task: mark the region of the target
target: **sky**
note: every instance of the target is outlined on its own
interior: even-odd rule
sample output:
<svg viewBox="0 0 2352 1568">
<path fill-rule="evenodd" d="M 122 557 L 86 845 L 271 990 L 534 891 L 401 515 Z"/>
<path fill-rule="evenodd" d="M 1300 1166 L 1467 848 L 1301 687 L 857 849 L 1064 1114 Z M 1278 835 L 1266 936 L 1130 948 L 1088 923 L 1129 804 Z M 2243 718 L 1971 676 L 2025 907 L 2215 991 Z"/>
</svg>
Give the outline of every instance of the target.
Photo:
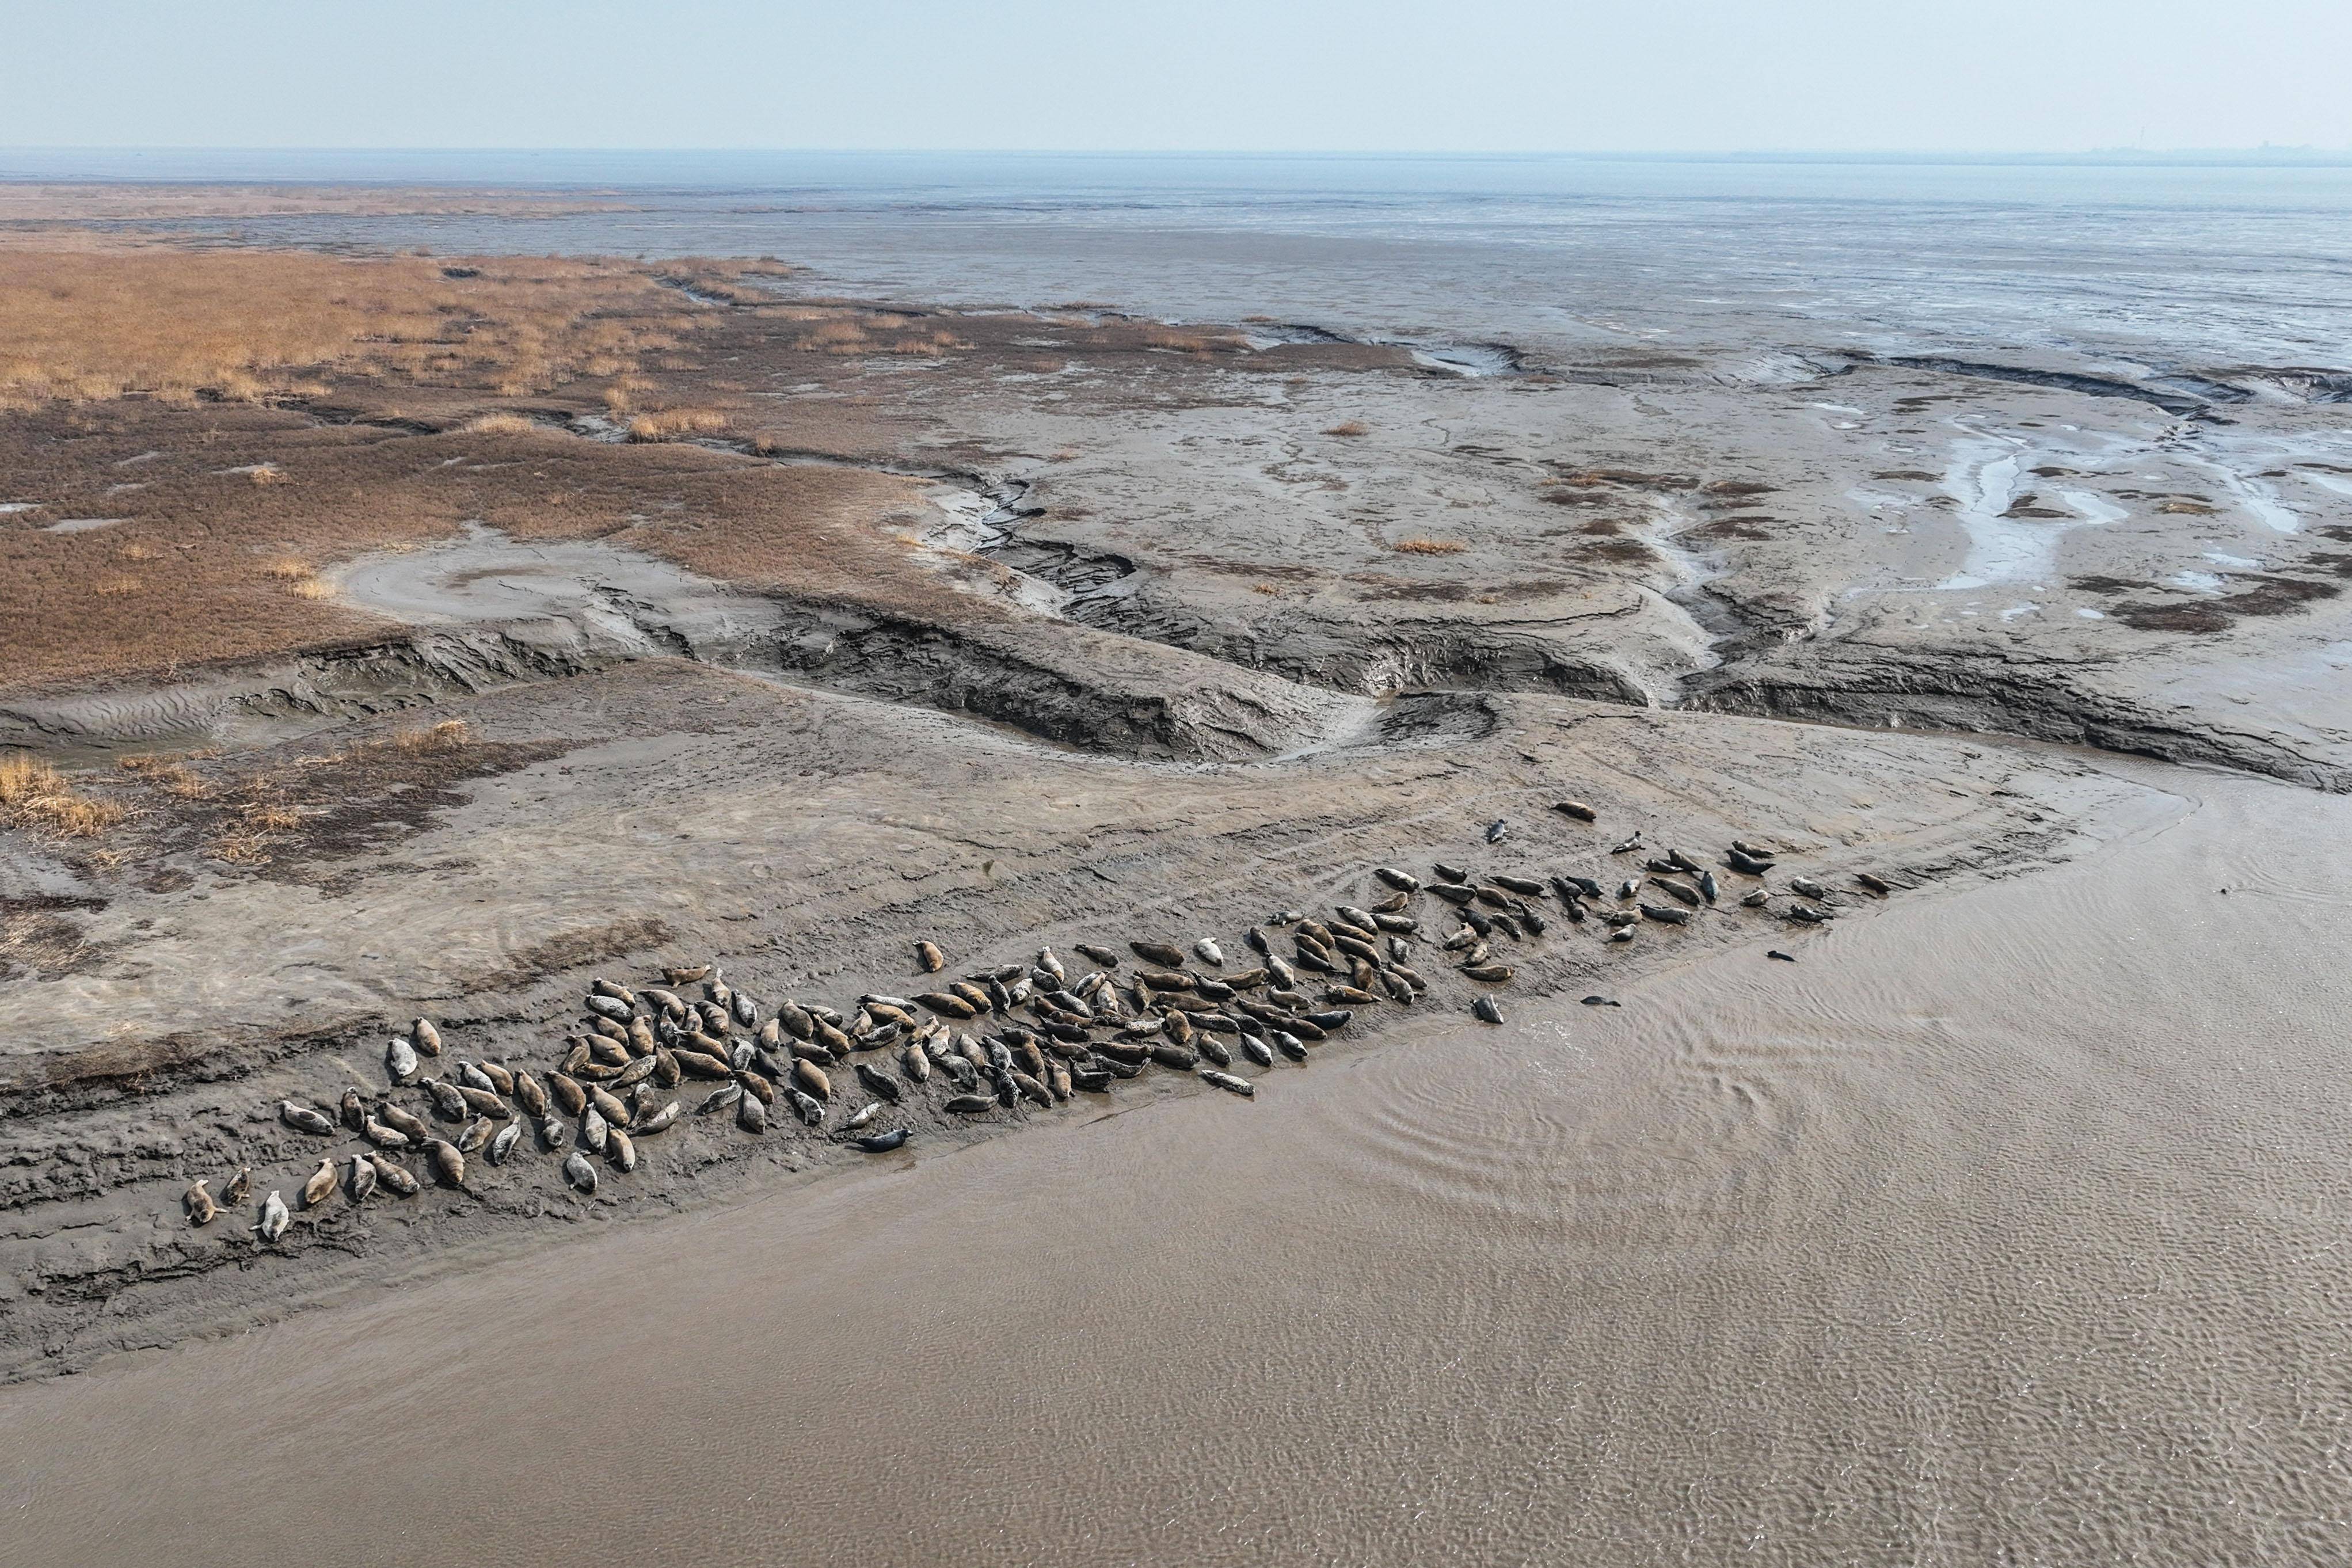
<svg viewBox="0 0 2352 1568">
<path fill-rule="evenodd" d="M 0 0 L 8 90 L 0 94 L 0 147 L 866 149 L 1141 151 L 2050 151 L 2352 145 L 2352 0 L 845 0 L 828 5 L 722 0 Z"/>
</svg>

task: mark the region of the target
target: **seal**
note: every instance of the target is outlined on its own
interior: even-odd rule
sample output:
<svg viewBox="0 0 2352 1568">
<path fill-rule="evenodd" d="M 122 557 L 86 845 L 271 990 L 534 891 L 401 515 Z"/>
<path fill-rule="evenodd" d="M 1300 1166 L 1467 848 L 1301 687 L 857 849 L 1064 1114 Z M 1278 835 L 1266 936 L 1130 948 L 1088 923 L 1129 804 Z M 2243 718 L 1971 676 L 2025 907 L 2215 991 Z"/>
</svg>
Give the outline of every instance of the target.
<svg viewBox="0 0 2352 1568">
<path fill-rule="evenodd" d="M 635 1136 L 640 1139 L 663 1131 L 676 1123 L 681 1113 L 680 1102 L 673 1100 L 639 1120 L 633 1131 Z"/>
<path fill-rule="evenodd" d="M 924 994 L 916 999 L 923 1006 L 939 1015 L 960 1020 L 967 1020 L 976 1016 L 980 1010 L 961 996 L 951 993 L 936 991 Z"/>
<path fill-rule="evenodd" d="M 554 1102 L 565 1114 L 577 1117 L 585 1108 L 587 1103 L 585 1089 L 579 1082 L 562 1070 L 550 1073 L 549 1087 Z"/>
<path fill-rule="evenodd" d="M 831 1087 L 827 1075 L 814 1064 L 796 1058 L 793 1067 L 793 1084 L 794 1088 L 807 1094 L 819 1102 L 830 1101 Z"/>
<path fill-rule="evenodd" d="M 855 1071 L 861 1084 L 881 1100 L 896 1103 L 900 1100 L 903 1090 L 897 1080 L 864 1061 L 855 1063 Z"/>
<path fill-rule="evenodd" d="M 1701 903 L 1701 894 L 1698 890 L 1665 878 L 1653 875 L 1649 879 L 1652 884 L 1661 889 L 1686 906 L 1696 908 Z"/>
<path fill-rule="evenodd" d="M 1823 923 L 1832 918 L 1831 912 L 1802 905 L 1792 905 L 1785 911 L 1790 919 L 1804 923 Z"/>
<path fill-rule="evenodd" d="M 918 1084 L 927 1082 L 930 1070 L 930 1059 L 920 1047 L 910 1043 L 903 1047 L 899 1054 L 901 1070 L 908 1079 Z"/>
<path fill-rule="evenodd" d="M 360 1131 L 365 1119 L 365 1112 L 360 1091 L 355 1088 L 347 1088 L 339 1104 L 339 1121 L 346 1130 Z"/>
<path fill-rule="evenodd" d="M 1191 1071 L 1197 1066 L 1198 1059 L 1197 1053 L 1187 1047 L 1170 1042 L 1153 1046 L 1150 1052 L 1151 1059 L 1162 1066 L 1175 1070 Z"/>
<path fill-rule="evenodd" d="M 1855 872 L 1854 880 L 1865 889 L 1883 897 L 1891 895 L 1894 887 L 1884 879 L 1869 872 Z"/>
<path fill-rule="evenodd" d="M 410 1145 L 421 1148 L 431 1136 L 429 1126 L 421 1119 L 399 1106 L 387 1102 L 379 1109 L 380 1119 L 405 1137 Z"/>
<path fill-rule="evenodd" d="M 1734 839 L 1731 847 L 1738 852 L 1758 859 L 1769 860 L 1776 858 L 1779 852 L 1769 847 L 1739 839 Z"/>
<path fill-rule="evenodd" d="M 1449 882 L 1432 884 L 1427 890 L 1454 906 L 1466 906 L 1478 897 L 1477 889 L 1464 884 Z"/>
<path fill-rule="evenodd" d="M 420 1059 L 412 1044 L 405 1037 L 393 1037 L 387 1044 L 385 1058 L 387 1074 L 393 1085 L 401 1086 L 414 1082 L 421 1070 Z"/>
<path fill-rule="evenodd" d="M 467 1087 L 459 1087 L 457 1092 L 467 1110 L 474 1114 L 487 1117 L 495 1121 L 509 1119 L 513 1112 L 496 1093 Z"/>
<path fill-rule="evenodd" d="M 497 1124 L 486 1118 L 476 1118 L 466 1124 L 456 1142 L 462 1153 L 478 1153 L 488 1146 Z"/>
<path fill-rule="evenodd" d="M 593 1195 L 598 1187 L 598 1174 L 593 1165 L 580 1152 L 576 1151 L 567 1156 L 562 1167 L 566 1181 L 574 1188 L 585 1195 Z"/>
<path fill-rule="evenodd" d="M 1513 977 L 1514 971 L 1509 965 L 1489 964 L 1462 966 L 1461 972 L 1472 980 L 1492 984 L 1507 983 Z"/>
<path fill-rule="evenodd" d="M 904 1145 L 909 1140 L 910 1134 L 906 1129 L 896 1129 L 880 1134 L 856 1138 L 850 1141 L 860 1150 L 869 1152 L 885 1152 L 894 1151 Z"/>
<path fill-rule="evenodd" d="M 1580 999 L 1581 1005 L 1589 1006 L 1607 1006 L 1617 1007 L 1622 1006 L 1622 1003 L 1596 994 L 1589 994 Z"/>
<path fill-rule="evenodd" d="M 1638 831 L 1631 837 L 1613 846 L 1610 851 L 1612 855 L 1621 854 L 1634 851 L 1643 847 L 1643 835 Z"/>
<path fill-rule="evenodd" d="M 1213 1036 L 1205 1034 L 1198 1037 L 1197 1046 L 1201 1055 L 1220 1068 L 1230 1068 L 1232 1064 L 1232 1056 L 1230 1051 L 1223 1043 Z"/>
<path fill-rule="evenodd" d="M 1794 956 L 1780 950 L 1768 950 L 1767 955 L 1768 959 L 1794 963 L 1799 962 Z"/>
<path fill-rule="evenodd" d="M 1239 1047 L 1250 1060 L 1262 1068 L 1272 1068 L 1275 1059 L 1273 1049 L 1267 1041 L 1256 1034 L 1244 1030 L 1238 1035 Z"/>
<path fill-rule="evenodd" d="M 374 1190 L 378 1179 L 375 1168 L 365 1154 L 352 1155 L 346 1173 L 346 1189 L 351 1200 L 355 1204 L 363 1202 Z"/>
<path fill-rule="evenodd" d="M 1818 901 L 1826 901 L 1829 896 L 1829 889 L 1818 882 L 1806 878 L 1790 878 L 1790 888 L 1797 893 Z"/>
<path fill-rule="evenodd" d="M 1418 890 L 1421 885 L 1419 879 L 1400 868 L 1387 866 L 1374 868 L 1372 875 L 1387 886 L 1401 892 L 1410 894 Z"/>
<path fill-rule="evenodd" d="M 1195 942 L 1193 951 L 1204 962 L 1214 967 L 1223 968 L 1223 956 L 1221 949 L 1213 940 L 1204 937 Z"/>
<path fill-rule="evenodd" d="M 296 1130 L 320 1136 L 333 1136 L 336 1124 L 318 1110 L 287 1100 L 280 1100 L 278 1110 L 279 1120 L 286 1125 Z"/>
<path fill-rule="evenodd" d="M 322 1159 L 320 1167 L 304 1184 L 300 1191 L 301 1205 L 307 1209 L 318 1206 L 334 1190 L 337 1184 L 334 1163 L 331 1159 Z"/>
<path fill-rule="evenodd" d="M 975 1094 L 959 1094 L 944 1101 L 942 1109 L 951 1113 L 961 1115 L 975 1115 L 983 1114 L 995 1109 L 995 1101 L 990 1098 Z"/>
<path fill-rule="evenodd" d="M 592 1084 L 587 1089 L 590 1103 L 610 1126 L 625 1128 L 630 1119 L 630 1114 L 625 1105 L 616 1097 L 599 1086 Z"/>
<path fill-rule="evenodd" d="M 252 1229 L 266 1243 L 275 1243 L 282 1237 L 290 1225 L 290 1214 L 278 1191 L 273 1190 L 263 1202 L 258 1221 Z"/>
<path fill-rule="evenodd" d="M 1012 1082 L 1020 1093 L 1041 1108 L 1050 1109 L 1055 1102 L 1050 1092 L 1036 1078 L 1017 1069 L 1009 1074 Z"/>
<path fill-rule="evenodd" d="M 1686 923 L 1691 917 L 1687 910 L 1676 908 L 1654 906 L 1645 902 L 1639 905 L 1640 914 L 1651 920 L 1664 923 L 1679 925 Z"/>
<path fill-rule="evenodd" d="M 467 1113 L 467 1103 L 456 1086 L 437 1079 L 425 1079 L 423 1084 L 436 1113 L 446 1120 L 456 1121 L 464 1119 Z"/>
<path fill-rule="evenodd" d="M 691 1050 L 680 1050 L 671 1054 L 682 1073 L 706 1079 L 721 1079 L 731 1076 L 732 1069 L 730 1061 L 706 1052 Z"/>
<path fill-rule="evenodd" d="M 1491 994 L 1479 996 L 1474 1004 L 1472 1009 L 1474 1016 L 1482 1021 L 1491 1025 L 1500 1025 L 1504 1020 L 1502 1011 L 1496 999 Z"/>
<path fill-rule="evenodd" d="M 1526 897 L 1542 897 L 1545 891 L 1544 885 L 1537 879 L 1507 873 L 1496 872 L 1489 874 L 1491 882 L 1511 892 Z"/>
<path fill-rule="evenodd" d="M 1756 889 L 1746 895 L 1739 900 L 1741 907 L 1751 908 L 1762 908 L 1768 904 L 1770 896 L 1768 890 L 1761 889 Z"/>
<path fill-rule="evenodd" d="M 1269 1038 L 1275 1048 L 1290 1060 L 1297 1063 L 1306 1063 L 1308 1055 L 1306 1044 L 1297 1035 L 1283 1029 L 1270 1030 Z"/>
<path fill-rule="evenodd" d="M 1771 858 L 1750 856 L 1736 847 L 1726 852 L 1725 862 L 1730 869 L 1750 876 L 1760 876 L 1772 868 L 1775 862 Z"/>
<path fill-rule="evenodd" d="M 1113 949 L 1095 943 L 1081 942 L 1073 944 L 1074 950 L 1107 970 L 1116 968 L 1120 961 L 1120 956 Z"/>
<path fill-rule="evenodd" d="M 514 1093 L 517 1100 L 527 1113 L 534 1117 L 543 1117 L 548 1113 L 549 1100 L 546 1091 L 528 1071 L 524 1070 L 514 1074 Z"/>
<path fill-rule="evenodd" d="M 436 1057 L 441 1054 L 441 1038 L 436 1028 L 428 1018 L 417 1017 L 411 1026 L 411 1044 L 420 1055 Z"/>
<path fill-rule="evenodd" d="M 202 1227 L 217 1216 L 219 1206 L 206 1189 L 207 1180 L 197 1180 L 189 1186 L 183 1196 L 184 1207 L 192 1226 Z"/>
<path fill-rule="evenodd" d="M 251 1172 L 249 1166 L 241 1166 L 225 1188 L 220 1200 L 220 1206 L 225 1209 L 233 1208 L 242 1204 L 249 1194 L 251 1186 Z"/>
<path fill-rule="evenodd" d="M 1719 888 L 1717 881 L 1711 870 L 1701 870 L 1698 879 L 1699 891 L 1710 906 L 1717 901 Z"/>
<path fill-rule="evenodd" d="M 592 1107 L 581 1115 L 581 1143 L 590 1151 L 600 1154 L 604 1152 L 609 1140 L 610 1125 L 598 1111 Z"/>
<path fill-rule="evenodd" d="M 493 1165 L 503 1164 L 520 1142 L 523 1126 L 520 1121 L 509 1121 L 491 1140 L 487 1150 L 488 1158 Z"/>
<path fill-rule="evenodd" d="M 688 984 L 704 980 L 713 973 L 713 965 L 706 963 L 701 965 L 689 967 L 672 967 L 665 969 L 664 973 L 668 984 L 673 986 Z"/>
<path fill-rule="evenodd" d="M 1576 820 L 1590 823 L 1597 821 L 1597 813 L 1593 807 L 1580 801 L 1569 799 L 1556 802 L 1552 809 Z"/>
<path fill-rule="evenodd" d="M 876 1100 L 868 1103 L 851 1114 L 844 1124 L 845 1131 L 856 1131 L 872 1123 L 886 1107 L 883 1101 Z"/>
<path fill-rule="evenodd" d="M 608 1161 L 617 1169 L 625 1173 L 632 1173 L 636 1169 L 637 1156 L 632 1141 L 626 1132 L 615 1129 L 610 1134 L 607 1151 Z"/>
<path fill-rule="evenodd" d="M 1200 1077 L 1207 1083 L 1244 1098 L 1255 1097 L 1255 1085 L 1245 1079 L 1228 1072 L 1203 1067 L 1199 1071 Z"/>
<path fill-rule="evenodd" d="M 415 1176 L 404 1166 L 379 1153 L 371 1152 L 367 1157 L 381 1185 L 395 1194 L 405 1197 L 416 1195 L 422 1186 Z"/>
<path fill-rule="evenodd" d="M 1497 818 L 1488 824 L 1484 834 L 1485 841 L 1490 845 L 1498 844 L 1507 836 L 1508 828 L 1506 819 Z"/>
<path fill-rule="evenodd" d="M 1185 962 L 1182 951 L 1166 943 L 1152 942 L 1129 942 L 1129 949 L 1139 958 L 1165 969 L 1180 969 Z"/>
<path fill-rule="evenodd" d="M 789 1091 L 789 1100 L 794 1112 L 806 1126 L 814 1127 L 821 1123 L 824 1114 L 823 1106 L 814 1098 L 795 1089 Z"/>
</svg>

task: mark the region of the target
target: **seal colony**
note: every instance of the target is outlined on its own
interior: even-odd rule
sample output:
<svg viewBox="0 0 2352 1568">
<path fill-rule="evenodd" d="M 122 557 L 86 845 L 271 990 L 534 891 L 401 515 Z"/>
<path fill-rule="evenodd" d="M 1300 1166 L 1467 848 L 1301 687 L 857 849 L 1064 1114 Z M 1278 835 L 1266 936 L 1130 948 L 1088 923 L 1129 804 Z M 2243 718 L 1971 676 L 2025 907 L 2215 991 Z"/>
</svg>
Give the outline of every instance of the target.
<svg viewBox="0 0 2352 1568">
<path fill-rule="evenodd" d="M 486 1163 L 505 1166 L 527 1147 L 553 1161 L 560 1182 L 585 1199 L 599 1194 L 604 1172 L 635 1173 L 641 1142 L 692 1116 L 727 1119 L 753 1139 L 790 1127 L 871 1154 L 897 1152 L 915 1138 L 904 1114 L 926 1095 L 960 1120 L 1049 1110 L 1157 1069 L 1251 1099 L 1257 1083 L 1236 1068 L 1301 1065 L 1371 1006 L 1414 1007 L 1455 987 L 1445 967 L 1473 986 L 1466 1010 L 1487 1026 L 1507 1021 L 1497 992 L 1515 979 L 1514 950 L 1549 938 L 1559 920 L 1622 948 L 1646 922 L 1673 928 L 1754 911 L 1800 925 L 1827 922 L 1854 896 L 1890 897 L 1898 884 L 1872 872 L 1853 872 L 1850 892 L 1797 875 L 1777 891 L 1767 882 L 1780 856 L 1770 845 L 1737 838 L 1716 852 L 1725 871 L 1758 884 L 1728 902 L 1711 866 L 1677 847 L 1652 851 L 1639 830 L 1605 851 L 1602 877 L 1538 866 L 1513 869 L 1435 861 L 1427 878 L 1386 863 L 1363 873 L 1368 906 L 1337 901 L 1326 916 L 1284 908 L 1242 933 L 1251 963 L 1232 963 L 1215 935 L 1072 942 L 1083 972 L 1044 946 L 1027 960 L 986 964 L 910 996 L 869 989 L 845 1008 L 789 995 L 771 1005 L 730 984 L 715 963 L 666 967 L 658 984 L 592 979 L 559 1056 L 534 1068 L 452 1056 L 434 1021 L 419 1016 L 383 1045 L 382 1089 L 343 1088 L 333 1112 L 290 1098 L 277 1102 L 277 1120 L 296 1132 L 364 1145 L 324 1155 L 298 1189 L 299 1208 L 423 1192 L 412 1157 L 436 1185 L 465 1192 Z M 201 1229 L 252 1191 L 251 1170 L 239 1168 L 216 1200 L 200 1176 L 183 1196 L 188 1224 Z M 268 1245 L 283 1240 L 295 1212 L 269 1188 L 249 1229 Z M 929 981 L 948 971 L 947 948 L 928 936 L 910 942 L 916 973 Z M 1490 849 L 1510 839 L 1508 820 L 1495 819 L 1480 837 Z M 1593 808 L 1568 800 L 1554 808 L 1577 822 L 1597 822 Z M 1623 874 L 1627 856 L 1643 856 L 1640 877 Z M 713 1086 L 687 1110 L 692 1082 Z M 1643 889 L 1662 889 L 1674 903 L 1650 903 Z M 426 1070 L 448 1057 L 446 1077 Z"/>
</svg>

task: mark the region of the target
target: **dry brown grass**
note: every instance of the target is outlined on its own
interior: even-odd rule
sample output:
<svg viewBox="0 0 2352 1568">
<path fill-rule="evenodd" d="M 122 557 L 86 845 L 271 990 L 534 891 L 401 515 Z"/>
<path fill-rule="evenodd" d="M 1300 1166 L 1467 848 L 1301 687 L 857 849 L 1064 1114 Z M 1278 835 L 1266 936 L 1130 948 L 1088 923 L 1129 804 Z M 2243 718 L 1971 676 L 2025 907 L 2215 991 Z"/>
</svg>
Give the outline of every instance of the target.
<svg viewBox="0 0 2352 1568">
<path fill-rule="evenodd" d="M 730 422 L 727 415 L 718 410 L 704 408 L 673 408 L 644 414 L 632 419 L 626 429 L 631 441 L 646 442 L 672 440 L 696 436 L 718 435 L 727 430 Z"/>
<path fill-rule="evenodd" d="M 93 837 L 121 822 L 128 813 L 118 802 L 88 797 L 76 791 L 52 764 L 28 753 L 17 752 L 0 760 L 0 803 L 17 822 L 67 837 Z"/>
<path fill-rule="evenodd" d="M 282 582 L 295 582 L 312 577 L 314 569 L 310 563 L 295 557 L 280 556 L 268 563 L 263 569 L 264 574 L 271 579 Z"/>
<path fill-rule="evenodd" d="M 590 363 L 625 367 L 675 350 L 714 310 L 693 302 L 636 264 L 593 259 L 491 258 L 452 267 L 436 258 L 407 257 L 346 259 L 298 252 L 151 250 L 85 252 L 0 249 L 0 408 L 90 402 L 134 395 L 188 404 L 202 396 L 247 402 L 317 390 L 320 375 L 354 374 L 380 380 L 493 386 L 503 396 L 544 392 L 585 374 Z"/>
<path fill-rule="evenodd" d="M 495 412 L 479 416 L 462 426 L 467 433 L 490 435 L 522 436 L 535 434 L 540 427 L 529 417 L 509 412 Z M 621 362 L 599 356 L 583 367 L 589 374 L 615 374 L 622 366 Z M 611 365 L 614 369 L 599 372 L 599 365 Z"/>
<path fill-rule="evenodd" d="M 136 595 L 143 591 L 145 584 L 142 579 L 120 574 L 109 574 L 98 578 L 92 584 L 92 591 L 100 597 L 120 597 Z"/>
<path fill-rule="evenodd" d="M 461 750 L 472 742 L 471 731 L 466 721 L 454 719 L 440 721 L 423 729 L 410 728 L 396 731 L 389 742 L 394 750 L 408 755 L 444 753 Z"/>
<path fill-rule="evenodd" d="M 1412 538 L 1393 542 L 1387 547 L 1395 552 L 1426 556 L 1442 556 L 1461 553 L 1468 548 L 1466 544 L 1454 541 L 1426 538 Z"/>
<path fill-rule="evenodd" d="M 1338 437 L 1361 437 L 1370 433 L 1369 427 L 1360 421 L 1350 419 L 1327 428 L 1321 433 L 1327 436 Z"/>
<path fill-rule="evenodd" d="M 268 864 L 271 858 L 265 835 L 248 826 L 224 831 L 206 845 L 205 853 L 211 858 L 232 865 L 256 867 Z"/>
</svg>

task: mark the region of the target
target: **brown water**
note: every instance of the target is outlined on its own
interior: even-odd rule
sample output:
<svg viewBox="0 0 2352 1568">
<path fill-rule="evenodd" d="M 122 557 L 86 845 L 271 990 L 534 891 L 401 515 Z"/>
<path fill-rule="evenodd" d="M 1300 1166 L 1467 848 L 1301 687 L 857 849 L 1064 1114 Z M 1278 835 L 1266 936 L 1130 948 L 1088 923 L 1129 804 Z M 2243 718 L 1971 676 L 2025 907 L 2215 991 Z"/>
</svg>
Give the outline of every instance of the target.
<svg viewBox="0 0 2352 1568">
<path fill-rule="evenodd" d="M 1794 946 L 1796 967 L 1749 952 L 1625 990 L 1622 1010 L 1563 1006 L 1497 1031 L 1466 1026 L 1276 1074 L 1254 1104 L 1209 1094 L 870 1169 L 725 1212 L 663 1220 L 74 1379 L 0 1392 L 0 1560 L 11 1564 L 189 1563 L 2308 1563 L 2352 1560 L 2352 1361 L 2347 945 L 2352 945 L 2352 801 L 2152 768 L 2163 788 L 2101 853 L 2054 872 L 1906 900 Z"/>
</svg>

